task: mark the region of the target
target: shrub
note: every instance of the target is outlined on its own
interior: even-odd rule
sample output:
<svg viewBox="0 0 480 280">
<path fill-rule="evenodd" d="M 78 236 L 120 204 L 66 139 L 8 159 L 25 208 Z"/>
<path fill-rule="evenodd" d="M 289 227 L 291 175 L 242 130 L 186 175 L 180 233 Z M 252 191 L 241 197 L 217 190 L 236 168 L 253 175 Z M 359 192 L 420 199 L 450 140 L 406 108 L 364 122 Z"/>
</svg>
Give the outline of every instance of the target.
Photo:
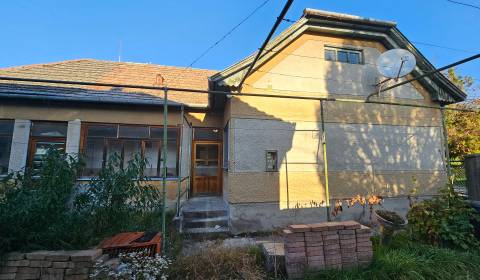
<svg viewBox="0 0 480 280">
<path fill-rule="evenodd" d="M 75 242 L 81 242 L 81 235 L 75 235 L 74 228 L 79 217 L 69 209 L 68 205 L 72 198 L 77 176 L 82 163 L 74 157 L 62 154 L 54 149 L 47 154 L 39 170 L 27 170 L 23 173 L 11 174 L 4 179 L 0 185 L 0 251 L 5 252 L 13 250 L 48 248 L 75 247 Z"/>
<path fill-rule="evenodd" d="M 257 250 L 250 248 L 231 248 L 212 245 L 195 254 L 177 259 L 172 265 L 171 270 L 169 274 L 176 279 L 195 279 L 199 280 L 206 279 L 265 279 L 266 275 L 262 268 L 258 262 L 258 255 Z"/>
<path fill-rule="evenodd" d="M 474 228 L 472 221 L 479 221 L 479 216 L 475 209 L 471 207 L 467 201 L 456 193 L 450 185 L 440 191 L 440 196 L 432 199 L 423 201 L 413 206 L 408 214 L 409 225 L 414 238 L 421 240 L 433 245 L 452 246 L 458 247 L 466 249 L 472 246 L 478 246 L 479 242 L 474 235 Z"/>
<path fill-rule="evenodd" d="M 147 183 L 148 178 L 144 176 L 144 171 L 147 164 L 147 161 L 136 154 L 128 163 L 126 167 L 123 167 L 121 157 L 114 153 L 109 159 L 96 178 L 92 179 L 85 191 L 78 196 L 76 202 L 77 210 L 87 214 L 90 222 L 90 228 L 94 236 L 102 237 L 114 234 L 121 231 L 144 230 L 157 230 L 160 225 L 161 207 L 161 194 L 158 188 Z"/>
</svg>

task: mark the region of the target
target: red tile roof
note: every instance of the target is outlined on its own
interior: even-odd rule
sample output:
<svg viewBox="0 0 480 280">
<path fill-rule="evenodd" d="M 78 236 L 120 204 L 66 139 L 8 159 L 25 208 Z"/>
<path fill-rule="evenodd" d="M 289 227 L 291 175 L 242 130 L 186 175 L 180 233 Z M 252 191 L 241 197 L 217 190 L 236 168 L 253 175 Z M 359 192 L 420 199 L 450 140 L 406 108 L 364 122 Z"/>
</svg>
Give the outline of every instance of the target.
<svg viewBox="0 0 480 280">
<path fill-rule="evenodd" d="M 208 77 L 218 72 L 213 70 L 200 69 L 139 63 L 105 61 L 92 59 L 80 59 L 76 60 L 70 60 L 52 63 L 27 65 L 23 66 L 4 68 L 0 68 L 0 76 L 57 80 L 121 84 L 150 86 L 157 85 L 163 85 L 171 87 L 198 89 L 204 90 L 208 89 Z M 147 94 L 151 96 L 156 96 L 163 97 L 163 92 L 151 90 L 123 88 L 110 88 L 94 86 L 64 85 L 29 83 L 31 85 L 45 86 L 59 88 L 69 88 L 69 92 L 74 88 L 84 89 L 113 93 L 118 92 L 125 96 L 125 93 Z M 208 95 L 204 94 L 183 92 L 169 92 L 169 100 L 180 103 L 192 106 L 208 106 Z M 23 82 L 0 81 L 0 83 L 17 84 L 27 84 Z M 137 94 L 132 94 L 132 98 L 136 98 Z"/>
</svg>

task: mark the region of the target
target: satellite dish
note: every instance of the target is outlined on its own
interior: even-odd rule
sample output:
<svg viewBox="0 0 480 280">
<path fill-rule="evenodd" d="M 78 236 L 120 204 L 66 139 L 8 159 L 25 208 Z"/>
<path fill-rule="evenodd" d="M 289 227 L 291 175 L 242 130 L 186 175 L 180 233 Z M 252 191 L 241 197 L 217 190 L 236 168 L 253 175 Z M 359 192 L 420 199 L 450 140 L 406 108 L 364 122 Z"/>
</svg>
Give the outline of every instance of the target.
<svg viewBox="0 0 480 280">
<path fill-rule="evenodd" d="M 378 57 L 376 65 L 379 72 L 384 76 L 388 78 L 395 79 L 405 76 L 411 72 L 415 68 L 416 64 L 416 60 L 414 55 L 408 51 L 404 49 L 392 49 L 383 53 Z"/>
</svg>

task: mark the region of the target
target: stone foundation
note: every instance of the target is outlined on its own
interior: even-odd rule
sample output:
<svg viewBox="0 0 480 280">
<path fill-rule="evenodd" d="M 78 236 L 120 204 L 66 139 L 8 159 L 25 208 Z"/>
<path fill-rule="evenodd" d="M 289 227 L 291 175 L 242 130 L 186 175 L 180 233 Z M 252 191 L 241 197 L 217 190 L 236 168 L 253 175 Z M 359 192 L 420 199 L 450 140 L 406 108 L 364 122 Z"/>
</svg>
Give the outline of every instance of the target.
<svg viewBox="0 0 480 280">
<path fill-rule="evenodd" d="M 289 278 L 301 278 L 306 270 L 313 271 L 328 269 L 340 269 L 360 265 L 370 264 L 373 254 L 371 239 L 371 229 L 353 221 L 347 221 L 343 222 L 330 222 L 314 224 L 300 225 L 291 225 L 283 231 L 284 235 L 285 259 L 286 270 Z"/>
<path fill-rule="evenodd" d="M 73 280 L 77 280 L 88 279 L 96 260 L 102 255 L 102 250 L 93 250 L 67 251 L 39 251 L 28 253 L 11 253 L 5 256 L 5 260 L 0 266 L 0 280 L 26 279 Z"/>
</svg>

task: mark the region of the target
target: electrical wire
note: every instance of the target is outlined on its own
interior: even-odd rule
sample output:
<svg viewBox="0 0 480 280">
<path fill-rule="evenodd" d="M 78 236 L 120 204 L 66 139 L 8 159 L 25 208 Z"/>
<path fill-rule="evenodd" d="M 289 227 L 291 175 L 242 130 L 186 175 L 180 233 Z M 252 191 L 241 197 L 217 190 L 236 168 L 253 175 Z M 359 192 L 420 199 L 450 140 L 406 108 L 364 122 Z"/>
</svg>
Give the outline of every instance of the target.
<svg viewBox="0 0 480 280">
<path fill-rule="evenodd" d="M 466 3 L 460 2 L 449 0 L 446 1 L 449 2 L 459 5 L 467 6 L 468 7 L 475 8 L 480 10 L 480 6 L 478 6 Z"/>
<path fill-rule="evenodd" d="M 176 76 L 176 78 L 181 77 L 184 72 L 189 69 L 212 50 L 228 37 L 237 29 L 255 14 L 271 0 L 265 0 L 237 24 L 206 49 L 197 57 L 186 67 Z M 173 80 L 169 82 L 171 84 L 174 80 L 175 82 L 175 77 Z"/>
</svg>

